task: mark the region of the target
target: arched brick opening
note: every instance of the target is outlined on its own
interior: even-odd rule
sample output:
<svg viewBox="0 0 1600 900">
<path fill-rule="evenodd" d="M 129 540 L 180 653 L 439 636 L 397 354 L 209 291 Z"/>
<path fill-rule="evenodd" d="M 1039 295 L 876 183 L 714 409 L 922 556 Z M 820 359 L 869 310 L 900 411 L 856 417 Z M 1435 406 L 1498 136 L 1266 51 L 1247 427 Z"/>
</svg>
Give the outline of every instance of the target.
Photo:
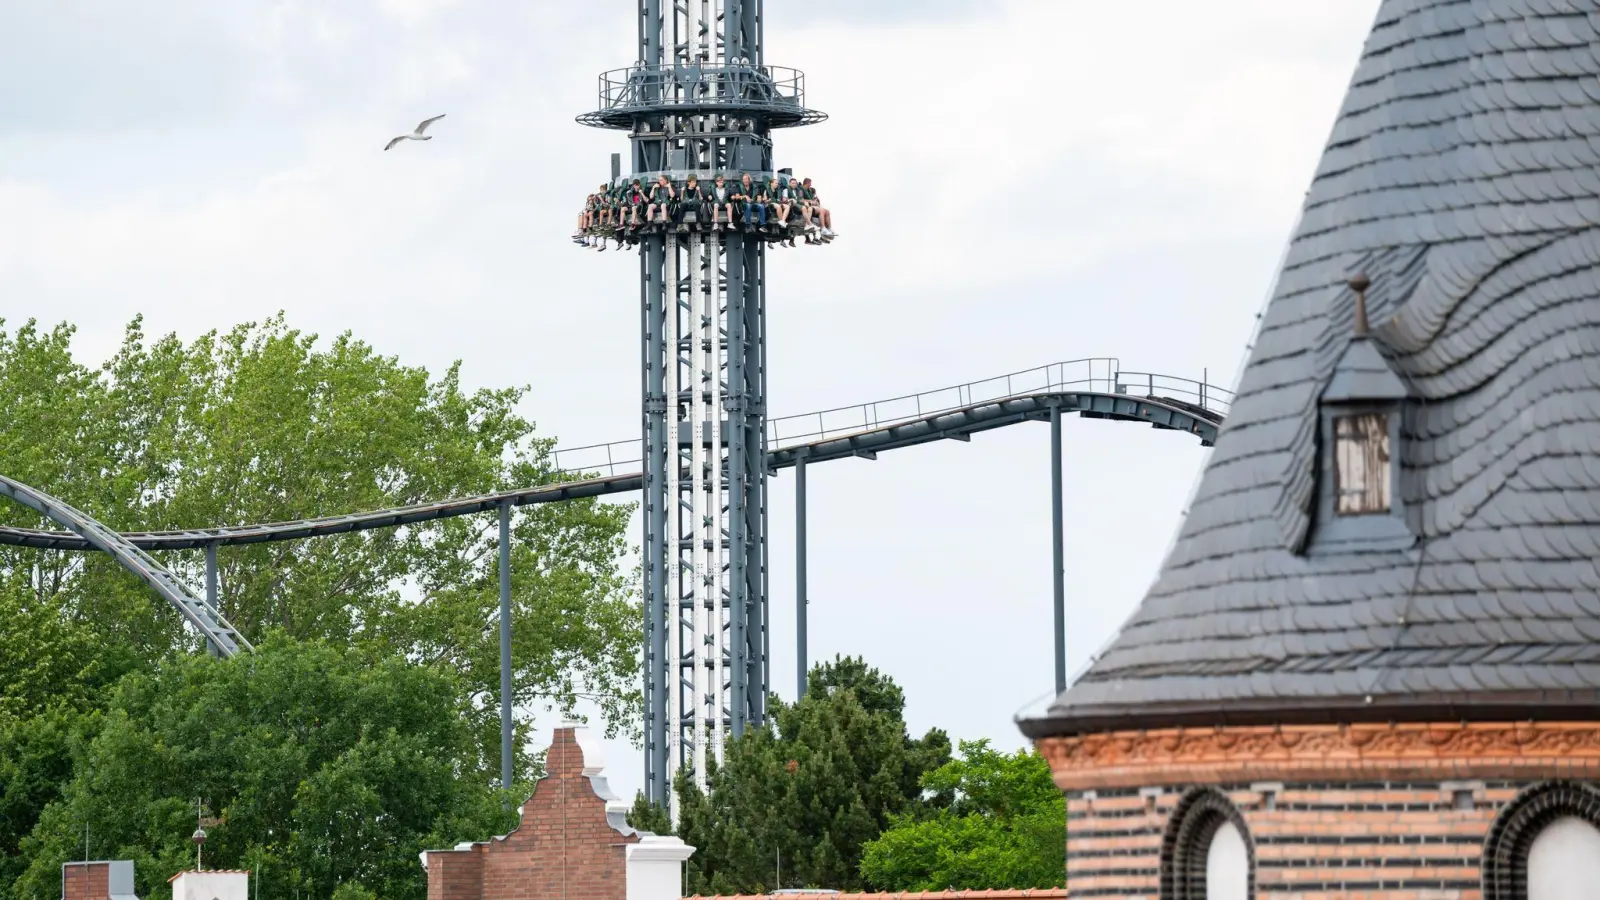
<svg viewBox="0 0 1600 900">
<path fill-rule="evenodd" d="M 1531 848 L 1543 829 L 1559 819 L 1573 816 L 1600 829 L 1600 792 L 1587 785 L 1569 782 L 1549 782 L 1533 786 L 1525 790 L 1500 813 L 1488 834 L 1483 850 L 1482 883 L 1484 900 L 1528 900 L 1528 861 Z"/>
<path fill-rule="evenodd" d="M 1214 789 L 1205 788 L 1194 790 L 1185 795 L 1173 812 L 1163 838 L 1160 861 L 1160 900 L 1207 900 L 1207 878 L 1208 852 L 1213 839 L 1225 824 L 1232 823 L 1243 839 L 1247 856 L 1248 896 L 1255 896 L 1255 868 L 1254 843 L 1241 813 L 1225 795 Z"/>
</svg>

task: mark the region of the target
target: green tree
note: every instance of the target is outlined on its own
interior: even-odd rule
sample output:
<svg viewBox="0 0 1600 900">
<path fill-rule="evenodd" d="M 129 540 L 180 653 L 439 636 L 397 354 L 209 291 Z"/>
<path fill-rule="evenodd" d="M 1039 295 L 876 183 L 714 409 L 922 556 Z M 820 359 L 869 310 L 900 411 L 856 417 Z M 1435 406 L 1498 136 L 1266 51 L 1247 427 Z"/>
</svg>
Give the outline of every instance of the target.
<svg viewBox="0 0 1600 900">
<path fill-rule="evenodd" d="M 201 655 L 171 656 L 151 671 L 128 675 L 113 689 L 102 726 L 72 745 L 72 774 L 20 848 L 29 865 L 6 896 L 42 899 L 59 895 L 60 864 L 87 851 L 92 858 L 128 858 L 136 862 L 141 895 L 152 896 L 170 874 L 192 865 L 197 800 L 220 822 L 209 827 L 205 853 L 208 866 L 254 868 L 264 896 L 330 896 L 344 884 L 347 897 L 367 892 L 392 900 L 424 897 L 426 887 L 417 852 L 506 831 L 515 823 L 480 758 L 463 683 L 444 668 L 286 638 L 280 632 L 258 645 L 258 652 L 224 661 Z"/>
<path fill-rule="evenodd" d="M 35 593 L 15 583 L 0 581 L 0 728 L 59 705 L 83 706 L 116 673 L 107 671 L 107 661 L 95 645 L 90 629 L 61 615 L 60 610 L 40 601 Z"/>
<path fill-rule="evenodd" d="M 280 317 L 183 342 L 173 336 L 148 341 L 136 319 L 110 362 L 92 370 L 71 357 L 71 327 L 0 329 L 0 395 L 7 398 L 9 415 L 0 421 L 0 459 L 5 474 L 56 494 L 121 530 L 153 530 L 260 521 L 287 521 L 560 482 L 550 457 L 554 444 L 516 411 L 527 388 L 467 391 L 457 363 L 439 377 L 381 355 L 346 333 L 327 343 L 289 328 Z M 224 613 L 251 639 L 277 628 L 296 639 L 317 639 L 444 663 L 462 672 L 475 700 L 485 753 L 498 747 L 492 700 L 498 693 L 496 522 L 488 515 L 307 540 L 222 548 L 219 593 Z M 636 731 L 638 618 L 631 584 L 620 569 L 632 507 L 593 500 L 519 508 L 514 518 L 515 681 L 519 705 L 552 703 L 569 714 L 581 697 L 598 701 L 612 730 Z M 31 593 L 28 608 L 80 626 L 100 659 L 82 661 L 78 674 L 121 674 L 175 650 L 198 650 L 196 637 L 141 584 L 101 555 L 0 549 L 0 596 Z M 203 583 L 202 552 L 167 553 L 163 561 L 193 587 Z M 43 519 L 16 504 L 0 504 L 0 523 L 41 528 Z"/>
<path fill-rule="evenodd" d="M 548 439 L 517 411 L 528 389 L 466 390 L 457 364 L 437 376 L 382 355 L 347 334 L 326 342 L 290 329 L 281 317 L 183 341 L 173 336 L 149 340 L 136 319 L 110 361 L 92 368 L 73 358 L 71 326 L 0 328 L 0 395 L 7 399 L 7 416 L 0 420 L 0 472 L 55 494 L 122 531 L 299 519 L 558 482 Z M 492 514 L 311 540 L 224 548 L 219 553 L 222 610 L 254 642 L 271 633 L 357 650 L 372 660 L 401 658 L 449 669 L 463 694 L 439 699 L 465 716 L 477 749 L 470 772 L 498 772 L 497 523 Z M 31 721 L 54 708 L 104 709 L 108 687 L 129 673 L 149 675 L 160 660 L 201 649 L 195 635 L 141 583 L 101 555 L 0 547 L 0 739 L 0 896 L 5 896 L 21 842 L 56 794 L 41 775 L 74 770 L 64 741 L 60 723 Z M 551 705 L 570 716 L 581 698 L 600 704 L 608 733 L 637 732 L 639 620 L 631 583 L 619 569 L 631 507 L 592 500 L 523 507 L 513 515 L 514 697 L 520 707 Z M 197 591 L 204 580 L 202 552 L 162 553 L 162 561 Z M 55 528 L 21 505 L 0 501 L 0 525 Z M 33 735 L 25 746 L 5 736 Z"/>
<path fill-rule="evenodd" d="M 41 810 L 58 799 L 64 786 L 71 781 L 73 773 L 72 749 L 92 736 L 99 722 L 97 714 L 76 712 L 65 704 L 26 718 L 0 722 L 0 896 L 10 897 L 9 887 L 22 873 L 28 863 L 21 853 L 22 842 L 33 829 Z"/>
<path fill-rule="evenodd" d="M 680 806 L 678 834 L 698 850 L 688 863 L 687 891 L 700 894 L 759 893 L 780 887 L 860 888 L 860 848 L 888 825 L 894 815 L 922 808 L 920 777 L 949 760 L 950 744 L 944 733 L 933 729 L 920 739 L 910 738 L 903 717 L 904 695 L 891 679 L 857 659 L 845 657 L 813 669 L 805 698 L 793 705 L 770 699 L 771 727 L 755 728 L 727 744 L 723 766 L 708 765 L 706 793 L 700 792 L 685 772 L 674 787 Z M 664 832 L 666 822 L 639 799 L 633 819 L 635 826 Z"/>
<path fill-rule="evenodd" d="M 942 806 L 926 807 L 896 816 L 889 830 L 865 845 L 861 860 L 861 874 L 873 888 L 886 891 L 982 890 L 1059 887 L 1065 884 L 1065 802 L 1043 758 L 1029 749 L 1005 755 L 990 748 L 986 739 L 960 743 L 960 757 L 926 774 L 921 782 L 927 791 L 948 801 Z"/>
</svg>

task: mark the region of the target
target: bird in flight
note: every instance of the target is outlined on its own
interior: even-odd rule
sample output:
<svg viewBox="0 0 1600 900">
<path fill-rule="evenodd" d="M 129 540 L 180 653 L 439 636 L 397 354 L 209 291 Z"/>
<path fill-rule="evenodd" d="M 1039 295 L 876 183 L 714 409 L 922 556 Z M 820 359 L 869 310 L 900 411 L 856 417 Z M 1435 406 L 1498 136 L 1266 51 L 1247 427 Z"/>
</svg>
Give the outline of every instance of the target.
<svg viewBox="0 0 1600 900">
<path fill-rule="evenodd" d="M 415 127 L 414 132 L 392 138 L 383 149 L 387 151 L 403 140 L 428 140 L 432 137 L 423 133 L 431 124 L 446 116 L 442 114 L 424 120 Z"/>
</svg>

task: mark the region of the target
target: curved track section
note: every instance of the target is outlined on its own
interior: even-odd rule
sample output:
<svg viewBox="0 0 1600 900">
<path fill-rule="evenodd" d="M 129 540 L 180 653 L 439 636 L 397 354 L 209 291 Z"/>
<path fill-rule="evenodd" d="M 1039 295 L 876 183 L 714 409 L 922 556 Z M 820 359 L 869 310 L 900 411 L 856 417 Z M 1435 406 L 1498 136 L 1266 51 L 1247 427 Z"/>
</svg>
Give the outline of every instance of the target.
<svg viewBox="0 0 1600 900">
<path fill-rule="evenodd" d="M 1196 435 L 1206 447 L 1214 441 L 1224 416 L 1221 411 L 1174 397 L 1132 395 L 1123 383 L 1120 391 L 1050 390 L 984 400 L 923 415 L 872 422 L 854 427 L 828 429 L 767 453 L 770 469 L 792 467 L 802 455 L 810 463 L 857 457 L 874 458 L 879 452 L 944 440 L 966 440 L 973 434 L 1021 422 L 1048 420 L 1053 407 L 1085 417 L 1147 424 L 1159 429 L 1181 431 Z M 517 506 L 636 491 L 643 487 L 643 473 L 626 472 L 525 489 L 361 513 L 287 522 L 180 531 L 129 533 L 115 536 L 134 550 L 173 550 L 293 540 L 419 523 L 490 511 L 506 504 Z M 75 528 L 69 533 L 0 527 L 0 545 L 59 550 L 106 549 Z M 635 458 L 587 468 L 620 468 L 637 464 Z M 637 442 L 620 442 L 599 448 L 637 447 Z"/>
<path fill-rule="evenodd" d="M 217 610 L 204 601 L 191 595 L 174 575 L 124 536 L 104 526 L 91 517 L 49 495 L 7 477 L 0 476 L 0 493 L 69 529 L 83 545 L 76 549 L 93 549 L 107 553 L 123 567 L 137 576 L 176 608 L 199 632 L 218 655 L 230 658 L 241 649 L 252 649 L 250 645 Z"/>
</svg>

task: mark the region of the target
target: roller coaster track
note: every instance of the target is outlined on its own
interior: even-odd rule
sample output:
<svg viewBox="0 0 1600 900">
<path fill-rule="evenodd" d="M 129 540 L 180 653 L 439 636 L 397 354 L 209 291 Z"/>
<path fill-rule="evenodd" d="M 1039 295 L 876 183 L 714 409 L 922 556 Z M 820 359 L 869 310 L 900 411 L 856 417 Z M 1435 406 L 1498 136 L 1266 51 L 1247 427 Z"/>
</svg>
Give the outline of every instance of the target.
<svg viewBox="0 0 1600 900">
<path fill-rule="evenodd" d="M 66 527 L 81 545 L 80 549 L 92 549 L 105 552 L 126 569 L 138 577 L 176 608 L 221 656 L 232 657 L 241 648 L 248 650 L 251 646 L 216 609 L 204 600 L 193 597 L 173 574 L 120 534 L 107 528 L 86 514 L 43 492 L 0 475 L 0 493 Z"/>
<path fill-rule="evenodd" d="M 768 421 L 769 469 L 792 467 L 802 456 L 809 463 L 849 458 L 875 458 L 879 452 L 947 440 L 969 440 L 974 434 L 1022 422 L 1048 420 L 1054 409 L 1086 417 L 1144 424 L 1197 435 L 1205 447 L 1213 444 L 1232 396 L 1229 392 L 1203 382 L 1146 373 L 1122 372 L 1113 358 L 1065 362 L 944 389 Z M 643 487 L 640 441 L 630 440 L 555 451 L 558 470 L 573 480 L 528 488 L 380 510 L 283 522 L 172 531 L 115 533 L 83 513 L 25 485 L 0 476 L 0 492 L 69 529 L 61 532 L 0 527 L 0 545 L 53 550 L 106 552 L 174 605 L 224 657 L 249 646 L 212 605 L 189 594 L 179 580 L 148 555 L 147 551 L 195 549 L 302 539 L 421 523 L 491 511 L 501 508 L 637 491 Z M 1088 377 L 1067 378 L 1085 368 Z"/>
</svg>

